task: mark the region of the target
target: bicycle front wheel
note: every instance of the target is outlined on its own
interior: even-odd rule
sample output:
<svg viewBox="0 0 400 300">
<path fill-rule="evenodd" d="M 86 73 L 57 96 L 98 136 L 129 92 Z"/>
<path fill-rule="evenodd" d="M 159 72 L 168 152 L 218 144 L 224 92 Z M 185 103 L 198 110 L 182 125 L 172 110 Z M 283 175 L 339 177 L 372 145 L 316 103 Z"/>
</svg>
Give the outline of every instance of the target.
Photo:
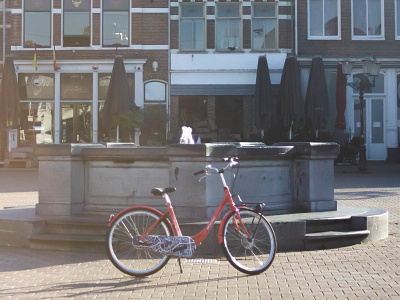
<svg viewBox="0 0 400 300">
<path fill-rule="evenodd" d="M 112 223 L 109 228 L 107 238 L 107 253 L 110 260 L 119 270 L 126 274 L 133 276 L 148 276 L 158 271 L 165 266 L 170 257 L 153 252 L 144 247 L 140 247 L 133 242 L 135 236 L 142 236 L 159 219 L 160 214 L 153 210 L 142 208 L 132 208 L 117 217 Z M 174 235 L 170 223 L 162 221 L 159 225 L 151 231 L 151 235 Z"/>
<path fill-rule="evenodd" d="M 239 214 L 244 227 L 251 238 L 245 233 L 235 212 L 230 213 L 223 225 L 223 243 L 221 244 L 224 254 L 233 267 L 242 272 L 252 275 L 260 274 L 269 268 L 274 259 L 277 247 L 275 234 L 269 222 L 261 215 L 251 210 L 240 208 Z"/>
</svg>

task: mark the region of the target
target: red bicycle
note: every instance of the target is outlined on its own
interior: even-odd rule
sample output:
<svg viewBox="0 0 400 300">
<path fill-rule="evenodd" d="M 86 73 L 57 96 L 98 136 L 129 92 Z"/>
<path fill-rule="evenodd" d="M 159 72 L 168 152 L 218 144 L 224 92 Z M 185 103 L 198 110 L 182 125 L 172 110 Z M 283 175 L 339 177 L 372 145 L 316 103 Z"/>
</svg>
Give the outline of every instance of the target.
<svg viewBox="0 0 400 300">
<path fill-rule="evenodd" d="M 194 253 L 195 249 L 206 237 L 227 203 L 230 210 L 223 218 L 220 224 L 218 234 L 218 241 L 221 246 L 226 257 L 230 264 L 238 270 L 247 274 L 256 275 L 268 269 L 274 260 L 277 246 L 275 234 L 271 225 L 262 214 L 264 204 L 253 203 L 254 209 L 236 206 L 225 180 L 224 173 L 238 163 L 233 156 L 225 159 L 228 163 L 226 167 L 218 169 L 208 165 L 201 171 L 194 173 L 195 175 L 205 174 L 199 180 L 214 174 L 219 174 L 224 188 L 225 195 L 216 211 L 204 229 L 196 235 L 183 237 L 170 200 L 169 194 L 176 190 L 174 187 L 160 188 L 155 188 L 151 191 L 154 196 L 161 196 L 166 200 L 167 210 L 163 213 L 151 207 L 141 206 L 132 207 L 122 211 L 117 216 L 111 215 L 110 220 L 107 239 L 107 251 L 109 259 L 120 271 L 132 276 L 148 276 L 158 271 L 166 265 L 171 256 L 177 257 L 181 268 L 180 258 L 190 258 Z"/>
</svg>

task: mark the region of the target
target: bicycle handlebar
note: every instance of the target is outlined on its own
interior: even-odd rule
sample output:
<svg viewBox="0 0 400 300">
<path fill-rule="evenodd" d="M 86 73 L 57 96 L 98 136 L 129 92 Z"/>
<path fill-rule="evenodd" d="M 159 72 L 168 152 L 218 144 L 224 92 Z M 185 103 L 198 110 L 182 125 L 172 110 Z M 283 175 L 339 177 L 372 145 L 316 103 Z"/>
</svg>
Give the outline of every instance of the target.
<svg viewBox="0 0 400 300">
<path fill-rule="evenodd" d="M 215 171 L 215 173 L 222 173 L 226 170 L 239 163 L 235 160 L 239 159 L 236 157 L 227 157 L 222 160 L 227 161 L 229 161 L 228 162 L 227 166 L 221 169 L 218 169 L 214 167 L 211 165 L 206 165 L 204 169 L 200 171 L 195 172 L 194 175 L 194 176 L 202 174 L 211 175 L 208 171 Z M 213 172 L 212 174 L 214 174 Z"/>
<path fill-rule="evenodd" d="M 201 170 L 201 171 L 196 172 L 195 171 L 194 176 L 202 174 L 206 172 L 205 170 Z"/>
</svg>

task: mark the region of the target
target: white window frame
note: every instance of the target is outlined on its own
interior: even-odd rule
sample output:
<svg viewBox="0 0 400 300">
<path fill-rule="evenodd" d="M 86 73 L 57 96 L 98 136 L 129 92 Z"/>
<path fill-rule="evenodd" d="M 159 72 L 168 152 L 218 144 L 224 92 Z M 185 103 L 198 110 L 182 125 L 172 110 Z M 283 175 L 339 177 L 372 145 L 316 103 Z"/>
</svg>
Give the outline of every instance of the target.
<svg viewBox="0 0 400 300">
<path fill-rule="evenodd" d="M 129 42 L 128 40 L 128 45 L 123 45 L 117 46 L 123 48 L 131 47 L 132 43 L 132 0 L 123 0 L 125 1 L 129 1 L 129 7 L 128 14 L 129 12 L 128 31 L 128 36 Z M 115 47 L 111 45 L 109 46 L 104 46 L 103 43 L 104 32 L 103 31 L 103 18 L 104 14 L 103 7 L 103 1 L 105 0 L 100 0 L 101 13 L 100 16 L 100 43 L 101 48 L 111 48 Z M 92 8 L 92 16 L 91 18 L 93 23 L 93 6 Z M 93 28 L 92 30 L 92 36 L 93 34 Z"/>
<path fill-rule="evenodd" d="M 33 47 L 25 47 L 25 1 L 30 1 L 28 0 L 23 0 L 22 3 L 22 11 L 21 20 L 22 18 L 21 27 L 21 32 L 22 30 L 21 37 L 21 44 L 22 48 L 29 48 L 31 49 Z M 50 21 L 50 47 L 41 47 L 41 49 L 51 49 L 53 44 L 53 23 L 54 5 L 53 0 L 51 0 Z"/>
<path fill-rule="evenodd" d="M 384 1 L 380 0 L 381 4 L 381 35 L 373 35 L 369 36 L 367 31 L 367 35 L 364 36 L 354 35 L 354 11 L 353 4 L 354 0 L 351 0 L 351 32 L 352 40 L 385 40 L 385 28 L 384 7 Z M 367 13 L 366 17 L 367 21 L 367 27 L 368 25 L 368 4 L 367 0 L 363 0 L 366 1 Z"/>
<path fill-rule="evenodd" d="M 278 6 L 278 2 L 261 2 L 259 3 L 253 3 L 252 6 L 252 12 L 251 18 L 252 16 L 251 23 L 251 47 L 252 51 L 259 52 L 264 52 L 270 50 L 277 50 L 279 47 L 279 23 Z M 276 24 L 275 29 L 275 47 L 271 48 L 258 49 L 254 49 L 253 36 L 253 21 L 256 20 L 264 20 L 266 19 L 275 19 Z M 255 17 L 254 14 L 255 7 L 260 6 L 261 6 L 264 5 L 275 6 L 275 16 L 273 17 Z"/>
<path fill-rule="evenodd" d="M 202 52 L 206 51 L 207 31 L 207 25 L 206 10 L 206 6 L 203 2 L 198 2 L 194 3 L 190 2 L 189 3 L 185 2 L 186 3 L 180 3 L 179 10 L 179 34 L 178 39 L 179 47 L 179 51 L 186 52 Z M 203 19 L 204 23 L 203 34 L 204 34 L 203 45 L 202 49 L 182 49 L 181 46 L 181 20 L 185 20 L 186 19 Z M 192 17 L 188 18 L 182 17 L 182 7 L 184 6 L 188 6 L 190 5 L 195 5 L 202 6 L 203 8 L 203 16 L 201 17 Z"/>
<path fill-rule="evenodd" d="M 396 40 L 400 40 L 400 32 L 398 30 L 398 25 L 400 21 L 400 15 L 397 14 L 397 11 L 400 5 L 400 0 L 396 0 L 394 1 L 395 3 L 395 38 Z"/>
<path fill-rule="evenodd" d="M 89 0 L 90 4 L 89 3 L 90 9 L 89 13 L 90 29 L 90 42 L 88 46 L 65 46 L 64 43 L 64 22 L 65 15 L 64 6 L 64 1 L 66 1 L 67 0 L 62 0 L 61 3 L 61 47 L 69 49 L 76 48 L 86 49 L 94 47 L 93 46 L 93 21 L 93 16 L 95 8 L 93 8 L 93 0 Z"/>
<path fill-rule="evenodd" d="M 338 26 L 337 31 L 338 29 L 338 35 L 336 36 L 326 36 L 325 33 L 325 29 L 323 25 L 323 29 L 322 27 L 324 34 L 321 36 L 315 36 L 311 35 L 311 22 L 310 15 L 311 17 L 310 8 L 310 0 L 307 0 L 307 20 L 308 36 L 308 40 L 341 40 L 341 0 L 337 0 L 337 10 Z M 321 0 L 319 1 L 323 1 L 323 8 L 324 6 L 325 8 L 325 0 Z M 323 22 L 324 26 L 325 22 Z M 324 19 L 324 14 L 323 17 Z"/>
<path fill-rule="evenodd" d="M 220 3 L 222 2 L 216 2 L 215 9 L 216 7 L 215 16 L 215 51 L 220 52 L 228 52 L 241 51 L 243 48 L 243 16 L 242 3 L 240 2 L 226 2 Z M 217 32 L 218 28 L 218 20 L 222 19 L 220 20 L 229 19 L 239 19 L 239 24 L 240 22 L 239 29 L 239 44 L 238 48 L 233 51 L 232 51 L 228 49 L 218 49 L 217 46 L 218 41 L 217 36 L 218 36 Z M 238 5 L 239 7 L 239 17 L 235 18 L 224 18 L 218 17 L 218 7 L 220 7 L 224 5 Z"/>
</svg>

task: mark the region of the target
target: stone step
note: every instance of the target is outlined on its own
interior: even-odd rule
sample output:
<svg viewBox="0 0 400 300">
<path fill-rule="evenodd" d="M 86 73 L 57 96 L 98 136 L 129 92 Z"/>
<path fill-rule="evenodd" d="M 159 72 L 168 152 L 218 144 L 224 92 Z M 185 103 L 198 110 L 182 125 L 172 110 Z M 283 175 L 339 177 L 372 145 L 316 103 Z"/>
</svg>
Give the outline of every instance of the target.
<svg viewBox="0 0 400 300">
<path fill-rule="evenodd" d="M 105 246 L 106 236 L 94 235 L 61 234 L 37 234 L 39 235 L 34 235 L 29 238 L 30 242 L 30 248 L 35 249 L 45 250 L 64 251 L 83 252 L 98 253 L 104 253 L 106 248 Z"/>
<path fill-rule="evenodd" d="M 354 245 L 360 243 L 370 234 L 370 230 L 357 230 L 353 231 L 349 230 L 347 231 L 329 231 L 323 232 L 307 233 L 304 237 L 305 250 L 316 250 L 329 249 L 349 246 Z"/>
<path fill-rule="evenodd" d="M 347 216 L 345 217 L 335 218 L 319 219 L 307 220 L 306 223 L 306 233 L 315 233 L 319 232 L 336 231 L 342 231 L 351 230 L 352 228 L 351 220 L 351 216 Z"/>
<path fill-rule="evenodd" d="M 52 234 L 88 235 L 101 236 L 105 236 L 107 232 L 107 228 L 108 222 L 97 222 L 75 221 L 46 221 L 46 232 Z"/>
</svg>

